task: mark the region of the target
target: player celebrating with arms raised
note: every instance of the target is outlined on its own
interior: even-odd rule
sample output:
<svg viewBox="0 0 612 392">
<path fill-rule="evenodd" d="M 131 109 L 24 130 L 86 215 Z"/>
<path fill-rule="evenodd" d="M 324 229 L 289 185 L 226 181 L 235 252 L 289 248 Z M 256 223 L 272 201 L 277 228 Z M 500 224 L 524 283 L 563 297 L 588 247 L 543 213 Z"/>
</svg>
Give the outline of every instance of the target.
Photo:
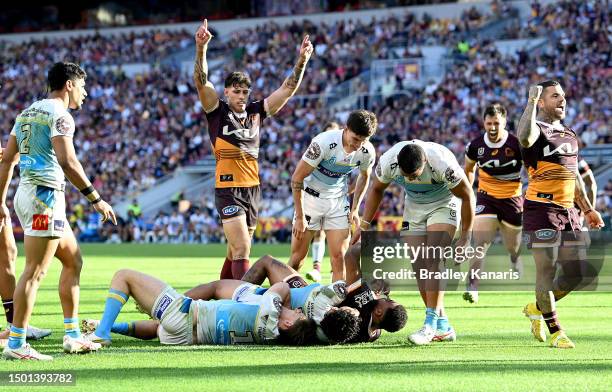
<svg viewBox="0 0 612 392">
<path fill-rule="evenodd" d="M 364 110 L 357 110 L 350 113 L 345 129 L 324 131 L 314 138 L 298 164 L 291 180 L 295 209 L 294 224 L 289 265 L 298 272 L 307 254 L 310 243 L 316 231 L 323 229 L 327 239 L 332 267 L 332 281 L 345 280 L 344 256 L 348 246 L 350 224 L 354 222 L 357 228 L 359 224 L 358 210 L 368 184 L 372 167 L 375 161 L 375 149 L 368 140 L 377 130 L 377 120 L 375 114 Z M 355 168 L 359 170 L 351 209 L 348 198 L 348 177 Z"/>
<path fill-rule="evenodd" d="M 296 65 L 281 87 L 264 100 L 247 103 L 251 90 L 251 82 L 248 76 L 241 72 L 233 72 L 225 80 L 225 94 L 227 103 L 219 99 L 212 83 L 208 80 L 207 49 L 212 36 L 208 29 L 206 19 L 195 34 L 196 46 L 196 55 L 194 73 L 194 80 L 202 106 L 206 113 L 210 138 L 217 163 L 216 168 L 215 201 L 228 243 L 227 256 L 220 275 L 221 279 L 240 279 L 248 269 L 251 239 L 256 226 L 260 201 L 258 157 L 260 135 L 259 130 L 264 119 L 277 113 L 296 92 L 300 84 L 307 64 L 313 51 L 313 47 L 307 34 L 303 39 Z"/>
<path fill-rule="evenodd" d="M 360 227 L 354 234 L 351 243 L 355 244 L 359 240 L 362 230 L 371 230 L 370 223 L 382 200 L 385 190 L 391 182 L 403 187 L 405 194 L 403 225 L 402 230 L 408 234 L 407 241 L 411 247 L 449 246 L 458 226 L 457 217 L 458 203 L 461 203 L 461 235 L 456 245 L 463 247 L 469 245 L 474 216 L 473 193 L 465 175 L 452 152 L 445 147 L 436 143 L 413 140 L 398 143 L 382 155 L 376 169 L 376 176 L 366 198 L 365 208 Z M 419 289 L 426 308 L 425 325 L 407 338 L 415 345 L 429 344 L 432 340 L 443 341 L 456 339 L 455 330 L 449 325 L 444 308 L 444 292 L 441 288 L 441 282 L 436 279 L 419 280 Z M 439 270 L 440 259 L 423 257 L 413 265 L 417 268 L 435 272 Z"/>
<path fill-rule="evenodd" d="M 478 167 L 479 182 L 476 200 L 474 236 L 474 246 L 488 249 L 495 237 L 496 231 L 500 229 L 506 248 L 509 252 L 513 269 L 522 274 L 522 264 L 519 257 L 522 221 L 522 207 L 523 203 L 520 176 L 522 165 L 520 146 L 517 138 L 505 129 L 507 113 L 505 108 L 499 102 L 486 107 L 483 118 L 485 133 L 470 142 L 466 148 L 465 165 L 465 171 L 470 185 L 474 183 L 475 172 Z M 471 303 L 478 302 L 478 277 L 469 279 L 463 298 Z M 474 271 L 482 268 L 484 259 L 484 253 L 481 257 L 475 256 L 470 263 L 470 269 Z"/>
<path fill-rule="evenodd" d="M 551 335 L 551 347 L 562 348 L 575 348 L 574 343 L 568 338 L 557 319 L 556 302 L 568 294 L 575 286 L 558 284 L 561 280 L 554 281 L 558 262 L 566 275 L 575 277 L 580 276 L 580 247 L 573 244 L 584 242 L 580 233 L 581 226 L 578 213 L 574 205 L 574 201 L 584 213 L 585 219 L 590 228 L 601 228 L 604 224 L 600 215 L 588 200 L 583 181 L 578 171 L 578 137 L 574 131 L 561 123 L 565 116 L 566 102 L 565 93 L 558 81 L 549 80 L 530 87 L 527 106 L 520 120 L 518 128 L 518 138 L 523 149 L 523 158 L 529 174 L 529 182 L 524 205 L 524 230 L 528 235 L 536 265 L 536 302 L 528 304 L 524 310 L 525 315 L 530 318 L 532 335 L 539 341 L 546 341 L 544 322 Z"/>
<path fill-rule="evenodd" d="M 65 335 L 63 341 L 64 351 L 71 353 L 79 353 L 97 350 L 100 346 L 82 338 L 78 326 L 79 284 L 82 260 L 78 245 L 66 218 L 65 195 L 65 176 L 81 192 L 101 215 L 103 222 L 110 219 L 116 225 L 115 213 L 93 187 L 77 158 L 73 143 L 75 124 L 73 118 L 67 109 L 80 109 L 87 94 L 85 90 L 86 73 L 77 64 L 60 62 L 53 65 L 48 74 L 49 97 L 33 103 L 16 118 L 0 167 L 0 226 L 10 222 L 6 199 L 8 189 L 14 166 L 18 159 L 21 179 L 15 195 L 14 206 L 23 229 L 26 264 L 15 290 L 13 323 L 8 344 L 2 355 L 8 359 L 51 360 L 51 356 L 40 354 L 26 343 L 26 332 L 40 283 L 55 255 L 62 263 L 59 287 L 59 293 L 64 315 Z"/>
</svg>

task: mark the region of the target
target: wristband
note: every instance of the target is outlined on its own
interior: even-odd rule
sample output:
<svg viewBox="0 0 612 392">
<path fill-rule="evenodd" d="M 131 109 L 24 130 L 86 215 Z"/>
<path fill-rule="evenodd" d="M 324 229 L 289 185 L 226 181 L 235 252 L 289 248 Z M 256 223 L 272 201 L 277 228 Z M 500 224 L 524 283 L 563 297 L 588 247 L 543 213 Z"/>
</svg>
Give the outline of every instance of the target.
<svg viewBox="0 0 612 392">
<path fill-rule="evenodd" d="M 365 221 L 366 220 L 361 220 L 360 225 L 360 229 L 363 230 L 369 230 L 371 227 L 371 222 Z"/>
<path fill-rule="evenodd" d="M 95 191 L 93 185 L 91 185 L 79 191 L 84 195 L 86 197 Z"/>
<path fill-rule="evenodd" d="M 94 200 L 90 201 L 90 204 L 93 205 L 98 203 L 103 200 L 101 199 L 103 198 L 99 197 Z"/>
</svg>

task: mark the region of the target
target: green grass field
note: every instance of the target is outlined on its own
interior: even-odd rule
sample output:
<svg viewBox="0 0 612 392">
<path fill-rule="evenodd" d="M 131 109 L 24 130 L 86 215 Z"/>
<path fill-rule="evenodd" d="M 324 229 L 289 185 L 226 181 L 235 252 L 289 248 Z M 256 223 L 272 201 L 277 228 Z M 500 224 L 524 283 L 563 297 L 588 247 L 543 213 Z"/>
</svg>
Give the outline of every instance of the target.
<svg viewBox="0 0 612 392">
<path fill-rule="evenodd" d="M 76 387 L 45 387 L 51 389 L 99 391 L 194 390 L 204 391 L 233 390 L 277 391 L 297 389 L 310 390 L 372 390 L 397 391 L 420 390 L 548 390 L 610 390 L 612 379 L 612 293 L 592 292 L 574 293 L 561 302 L 559 308 L 560 320 L 578 347 L 573 350 L 556 350 L 534 340 L 529 331 L 529 322 L 521 313 L 523 306 L 534 298 L 532 293 L 484 292 L 478 305 L 469 305 L 462 300 L 460 292 L 447 293 L 447 308 L 451 322 L 459 334 L 456 343 L 435 343 L 426 347 L 412 347 L 406 343 L 406 335 L 422 326 L 423 305 L 417 293 L 397 292 L 392 296 L 408 308 L 409 318 L 406 328 L 396 334 L 384 333 L 376 343 L 344 346 L 295 348 L 250 346 L 161 347 L 157 341 L 146 342 L 120 337 L 114 339 L 112 347 L 93 354 L 76 356 L 63 354 L 61 350 L 62 314 L 57 295 L 59 265 L 55 262 L 41 288 L 32 321 L 35 325 L 54 329 L 51 337 L 32 344 L 41 351 L 56 356 L 50 363 L 21 363 L 0 360 L 0 371 L 73 371 L 76 375 Z M 136 269 L 159 277 L 181 290 L 217 278 L 224 252 L 223 246 L 167 245 L 83 245 L 85 262 L 81 283 L 81 318 L 100 318 L 109 282 L 114 272 L 122 268 Z M 266 254 L 287 257 L 288 245 L 254 247 L 253 256 Z M 125 306 L 119 320 L 140 319 L 131 300 Z M 25 390 L 31 387 L 10 388 L 0 385 L 0 390 Z M 23 268 L 23 258 L 19 258 L 18 269 Z"/>
</svg>

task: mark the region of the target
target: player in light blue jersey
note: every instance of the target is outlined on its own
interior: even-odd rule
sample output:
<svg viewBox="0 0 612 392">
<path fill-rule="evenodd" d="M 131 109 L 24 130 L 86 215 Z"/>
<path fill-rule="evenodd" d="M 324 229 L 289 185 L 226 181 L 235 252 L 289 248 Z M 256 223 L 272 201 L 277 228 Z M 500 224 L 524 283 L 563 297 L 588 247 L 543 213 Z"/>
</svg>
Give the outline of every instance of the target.
<svg viewBox="0 0 612 392">
<path fill-rule="evenodd" d="M 79 353 L 97 350 L 100 346 L 82 338 L 78 326 L 79 284 L 82 259 L 77 243 L 66 218 L 65 203 L 65 177 L 78 188 L 102 216 L 103 221 L 110 220 L 116 225 L 116 219 L 112 207 L 104 202 L 91 184 L 76 156 L 73 141 L 75 123 L 67 109 L 80 109 L 86 96 L 85 85 L 86 74 L 78 65 L 71 63 L 55 63 L 48 73 L 49 97 L 33 103 L 17 117 L 0 165 L 0 228 L 10 222 L 10 216 L 6 203 L 7 190 L 11 179 L 14 165 L 19 161 L 20 181 L 15 197 L 14 204 L 17 215 L 24 230 L 25 268 L 15 289 L 14 298 L 14 314 L 7 347 L 3 351 L 3 356 L 8 359 L 52 360 L 52 356 L 40 354 L 25 342 L 28 325 L 40 283 L 55 255 L 62 263 L 59 286 L 60 300 L 63 308 L 65 335 L 63 341 L 64 352 Z"/>
<path fill-rule="evenodd" d="M 460 204 L 461 229 L 457 247 L 464 247 L 470 244 L 470 237 L 474 219 L 474 195 L 466 176 L 453 154 L 445 147 L 436 143 L 413 140 L 398 143 L 382 155 L 376 169 L 376 175 L 367 197 L 360 227 L 354 234 L 350 244 L 356 244 L 360 237 L 361 230 L 370 230 L 372 220 L 383 198 L 385 190 L 391 182 L 403 188 L 405 195 L 402 233 L 407 235 L 403 238 L 411 247 L 425 250 L 432 246 L 441 249 L 450 245 L 458 226 L 458 213 Z M 444 293 L 441 280 L 434 278 L 418 280 L 421 295 L 426 307 L 424 327 L 409 336 L 409 340 L 416 345 L 428 344 L 432 341 L 456 340 L 455 330 L 449 325 L 444 308 Z M 432 252 L 424 257 L 420 257 L 413 265 L 419 278 L 421 270 L 427 273 L 440 271 L 440 252 Z"/>
<path fill-rule="evenodd" d="M 296 168 L 291 181 L 295 210 L 289 266 L 299 271 L 307 254 L 309 246 L 315 232 L 324 229 L 327 240 L 332 267 L 332 281 L 345 280 L 344 254 L 348 246 L 350 224 L 359 225 L 359 208 L 369 182 L 370 174 L 375 161 L 375 151 L 369 139 L 377 130 L 377 120 L 375 114 L 364 110 L 357 110 L 350 114 L 345 128 L 340 130 L 332 130 L 321 133 L 314 138 Z M 360 170 L 358 176 L 351 206 L 348 199 L 348 181 L 350 173 L 356 169 Z"/>
<path fill-rule="evenodd" d="M 178 293 L 170 286 L 157 278 L 137 271 L 127 270 L 120 270 L 113 277 L 101 321 L 91 320 L 83 324 L 83 329 L 90 332 L 84 336 L 89 340 L 107 346 L 111 344 L 111 332 L 143 339 L 151 339 L 158 337 L 162 344 L 183 345 L 212 344 L 263 344 L 275 342 L 296 345 L 306 344 L 314 339 L 316 327 L 313 321 L 308 319 L 301 311 L 290 309 L 290 290 L 286 283 L 279 282 L 266 291 L 257 303 L 242 303 L 230 300 L 220 300 L 216 301 L 196 300 Z M 128 323 L 115 323 L 116 319 L 130 295 L 143 311 L 150 315 L 153 319 Z"/>
</svg>

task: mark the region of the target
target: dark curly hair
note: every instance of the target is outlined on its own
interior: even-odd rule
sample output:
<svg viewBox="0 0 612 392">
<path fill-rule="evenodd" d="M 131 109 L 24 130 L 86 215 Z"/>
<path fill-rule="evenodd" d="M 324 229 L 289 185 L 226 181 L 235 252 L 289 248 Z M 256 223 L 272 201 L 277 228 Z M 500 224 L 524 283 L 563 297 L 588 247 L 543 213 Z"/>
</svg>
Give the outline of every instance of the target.
<svg viewBox="0 0 612 392">
<path fill-rule="evenodd" d="M 331 343 L 344 343 L 349 341 L 355 337 L 359 332 L 361 318 L 343 309 L 336 309 L 335 311 L 331 311 L 326 313 L 320 324 L 323 331 Z"/>
<path fill-rule="evenodd" d="M 286 345 L 297 346 L 301 346 L 311 344 L 316 340 L 316 331 L 317 327 L 315 322 L 310 319 L 302 319 L 295 322 L 292 327 L 286 330 L 279 329 L 279 334 L 278 343 Z"/>
<path fill-rule="evenodd" d="M 389 332 L 395 332 L 400 330 L 406 325 L 407 319 L 407 312 L 404 306 L 398 304 L 397 306 L 387 309 L 384 317 L 379 327 Z"/>
</svg>

